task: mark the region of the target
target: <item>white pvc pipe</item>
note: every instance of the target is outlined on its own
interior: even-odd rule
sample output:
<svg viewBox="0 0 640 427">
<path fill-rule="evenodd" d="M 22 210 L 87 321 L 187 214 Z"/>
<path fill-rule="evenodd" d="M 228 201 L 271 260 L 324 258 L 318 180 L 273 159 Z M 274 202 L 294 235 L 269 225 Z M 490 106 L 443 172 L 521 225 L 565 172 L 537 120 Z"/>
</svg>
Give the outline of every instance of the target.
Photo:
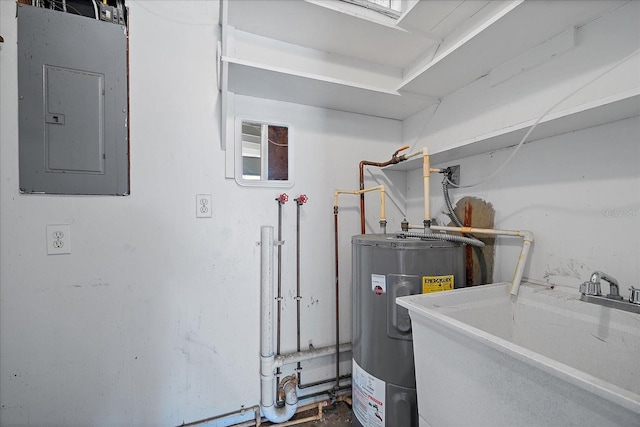
<svg viewBox="0 0 640 427">
<path fill-rule="evenodd" d="M 528 257 L 529 250 L 533 241 L 533 233 L 526 231 L 527 234 L 523 234 L 523 246 L 519 258 L 515 273 L 512 281 L 512 285 L 510 290 L 510 294 L 517 297 L 523 273 L 525 264 Z"/>
<path fill-rule="evenodd" d="M 432 226 L 431 230 L 478 234 L 523 237 L 523 244 L 513 277 L 510 292 L 512 296 L 517 296 L 521 282 L 530 247 L 534 240 L 533 233 L 527 230 L 510 230 L 488 229 L 469 227 Z"/>
<path fill-rule="evenodd" d="M 461 227 L 439 226 L 431 226 L 432 230 L 440 231 L 453 232 L 458 232 L 472 234 L 497 235 L 523 237 L 527 233 L 531 233 L 528 231 L 492 229 L 488 229 L 471 227 Z"/>
<path fill-rule="evenodd" d="M 336 354 L 336 346 L 328 346 L 325 347 L 292 353 L 282 354 L 275 357 L 274 368 L 281 367 L 285 365 L 292 364 L 317 358 Z M 351 343 L 344 343 L 339 346 L 340 354 L 351 350 Z"/>
<path fill-rule="evenodd" d="M 382 221 L 386 220 L 385 211 L 386 213 L 385 202 L 385 189 L 384 185 L 380 185 L 368 188 L 360 190 L 334 190 L 334 207 L 338 205 L 338 195 L 343 194 L 358 195 L 373 191 L 380 191 L 380 220 Z"/>
<path fill-rule="evenodd" d="M 469 227 L 453 227 L 431 226 L 430 229 L 438 231 L 451 231 L 467 233 L 495 235 L 518 236 L 523 238 L 523 244 L 512 282 L 510 293 L 514 296 L 517 296 L 523 273 L 530 247 L 533 241 L 533 234 L 529 231 L 480 229 Z M 428 150 L 425 146 L 422 150 L 423 160 L 424 196 L 424 224 L 425 231 L 431 219 L 430 213 L 429 196 L 429 184 L 430 172 L 436 171 L 430 168 L 430 162 Z M 417 156 L 418 152 L 410 154 L 410 156 Z M 419 228 L 410 224 L 409 228 Z"/>
<path fill-rule="evenodd" d="M 429 223 L 431 219 L 430 212 L 430 204 L 429 200 L 430 196 L 429 194 L 430 180 L 430 161 L 428 151 L 426 147 L 423 148 L 423 176 L 424 182 L 423 186 L 424 196 L 424 219 L 425 229 Z"/>
<path fill-rule="evenodd" d="M 282 408 L 275 405 L 274 391 L 276 387 L 276 379 L 274 373 L 274 353 L 273 348 L 274 334 L 273 311 L 274 295 L 273 286 L 274 278 L 273 263 L 274 231 L 272 226 L 262 226 L 261 231 L 261 346 L 260 350 L 261 366 L 260 374 L 261 378 L 261 400 L 260 405 L 264 416 L 273 423 L 281 423 L 288 420 L 295 414 L 298 404 L 295 380 L 283 382 L 283 386 L 285 393 L 285 404 Z"/>
</svg>

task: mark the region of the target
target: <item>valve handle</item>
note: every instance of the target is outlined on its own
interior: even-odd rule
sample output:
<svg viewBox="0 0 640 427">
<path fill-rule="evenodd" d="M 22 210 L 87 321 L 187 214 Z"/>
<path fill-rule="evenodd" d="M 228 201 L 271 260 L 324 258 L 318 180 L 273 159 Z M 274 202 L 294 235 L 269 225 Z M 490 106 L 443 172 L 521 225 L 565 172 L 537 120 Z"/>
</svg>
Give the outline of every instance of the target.
<svg viewBox="0 0 640 427">
<path fill-rule="evenodd" d="M 294 200 L 299 204 L 297 205 L 301 205 L 309 201 L 308 197 L 306 195 L 302 194 L 296 199 Z"/>
<path fill-rule="evenodd" d="M 281 204 L 282 204 L 286 203 L 289 199 L 289 196 L 285 193 L 281 193 L 278 198 L 274 199 L 277 201 Z"/>
<path fill-rule="evenodd" d="M 402 147 L 397 150 L 393 155 L 393 157 L 397 156 L 400 151 L 403 151 L 409 148 L 409 147 L 410 146 L 406 145 Z"/>
</svg>

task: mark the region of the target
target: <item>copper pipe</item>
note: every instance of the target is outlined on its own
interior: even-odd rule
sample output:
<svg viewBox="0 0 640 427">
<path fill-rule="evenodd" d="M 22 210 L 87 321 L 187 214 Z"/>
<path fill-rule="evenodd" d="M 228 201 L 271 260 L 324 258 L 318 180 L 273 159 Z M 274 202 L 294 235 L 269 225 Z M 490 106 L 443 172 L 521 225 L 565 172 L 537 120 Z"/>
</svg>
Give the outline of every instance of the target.
<svg viewBox="0 0 640 427">
<path fill-rule="evenodd" d="M 300 283 L 301 281 L 300 274 L 300 227 L 301 205 L 308 201 L 308 197 L 304 194 L 293 200 L 296 202 L 297 209 L 296 220 L 296 307 L 297 325 L 296 329 L 297 333 L 297 352 L 301 351 L 301 289 Z M 297 362 L 298 378 L 298 382 L 300 378 L 299 373 L 301 369 L 301 363 Z"/>
<path fill-rule="evenodd" d="M 300 299 L 301 301 L 300 288 L 300 210 L 301 202 L 296 198 L 297 211 L 296 226 L 296 292 L 297 324 L 297 351 L 299 352 L 301 349 L 301 333 L 300 329 L 301 319 L 301 306 Z M 296 368 L 300 369 L 302 367 L 299 361 Z"/>
<path fill-rule="evenodd" d="M 298 375 L 298 388 L 301 389 L 309 388 L 318 386 L 330 383 L 331 382 L 336 380 L 333 379 L 325 380 L 321 380 L 305 384 L 300 383 L 301 376 L 301 372 L 299 372 Z M 349 379 L 351 378 L 351 374 L 347 374 L 345 375 L 341 375 L 340 378 L 341 382 L 343 380 Z"/>
<path fill-rule="evenodd" d="M 359 163 L 359 189 L 362 190 L 364 189 L 364 166 L 370 166 L 383 167 L 398 163 L 407 159 L 407 156 L 403 155 L 398 157 L 398 153 L 409 148 L 409 146 L 404 146 L 394 152 L 391 159 L 385 162 L 376 162 L 368 161 L 364 160 Z M 361 234 L 366 234 L 365 225 L 365 205 L 364 192 L 360 196 L 360 206 L 361 228 Z"/>
<path fill-rule="evenodd" d="M 335 254 L 335 303 L 336 311 L 335 309 L 336 331 L 336 371 L 335 384 L 336 390 L 339 386 L 340 377 L 339 370 L 339 359 L 340 355 L 339 346 L 340 343 L 339 338 L 339 261 L 338 238 L 338 208 L 337 203 L 334 206 L 334 232 Z"/>
<path fill-rule="evenodd" d="M 324 401 L 314 404 L 308 405 L 297 410 L 296 412 L 300 413 L 310 409 L 314 409 L 317 408 L 318 412 L 316 415 L 308 417 L 301 419 L 297 419 L 278 424 L 277 425 L 282 427 L 295 425 L 300 424 L 307 422 L 316 421 L 322 420 L 323 416 L 323 410 L 322 408 L 328 405 L 328 401 Z"/>
<path fill-rule="evenodd" d="M 276 297 L 277 305 L 277 324 L 276 351 L 276 355 L 280 355 L 281 347 L 281 305 L 282 297 L 281 293 L 282 281 L 282 243 L 283 245 L 282 236 L 282 207 L 287 200 L 288 202 L 288 196 L 284 193 L 275 199 L 278 204 L 278 240 L 277 245 L 278 249 L 277 262 L 277 299 Z M 280 382 L 280 377 L 281 371 L 279 366 L 276 371 L 276 395 L 279 400 L 279 396 L 277 386 Z"/>
<path fill-rule="evenodd" d="M 230 412 L 220 415 L 207 418 L 192 422 L 186 424 L 184 423 L 177 427 L 189 427 L 198 425 L 225 418 L 235 415 L 243 415 L 250 411 L 254 412 L 256 415 L 256 421 L 251 421 L 251 423 L 255 423 L 258 427 L 260 424 L 260 408 L 259 404 L 249 408 L 243 408 L 239 410 Z"/>
<path fill-rule="evenodd" d="M 297 419 L 277 424 L 277 426 L 281 426 L 283 427 L 295 425 L 313 421 L 318 421 L 323 419 L 323 408 L 329 405 L 329 401 L 322 401 L 317 403 L 306 405 L 298 408 L 296 412 L 297 414 L 313 409 L 317 408 L 318 412 L 317 414 L 312 416 L 301 419 Z M 232 427 L 243 427 L 260 426 L 259 421 L 249 421 L 238 424 L 234 424 Z M 345 401 L 343 398 L 339 400 Z"/>
</svg>

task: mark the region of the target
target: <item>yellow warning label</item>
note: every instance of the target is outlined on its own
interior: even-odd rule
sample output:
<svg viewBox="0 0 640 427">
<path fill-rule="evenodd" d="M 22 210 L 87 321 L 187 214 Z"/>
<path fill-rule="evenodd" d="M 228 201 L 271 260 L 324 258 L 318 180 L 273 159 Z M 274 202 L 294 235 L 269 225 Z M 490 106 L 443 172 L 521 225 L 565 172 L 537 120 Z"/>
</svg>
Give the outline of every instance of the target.
<svg viewBox="0 0 640 427">
<path fill-rule="evenodd" d="M 428 293 L 441 291 L 454 289 L 454 275 L 447 275 L 445 276 L 423 276 L 422 281 L 422 293 Z"/>
</svg>

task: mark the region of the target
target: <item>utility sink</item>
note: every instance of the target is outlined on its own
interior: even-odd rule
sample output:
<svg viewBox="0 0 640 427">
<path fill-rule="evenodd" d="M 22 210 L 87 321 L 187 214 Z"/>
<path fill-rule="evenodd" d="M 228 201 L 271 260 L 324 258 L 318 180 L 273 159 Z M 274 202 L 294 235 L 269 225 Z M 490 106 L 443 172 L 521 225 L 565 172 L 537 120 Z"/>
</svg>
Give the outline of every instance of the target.
<svg viewBox="0 0 640 427">
<path fill-rule="evenodd" d="M 420 426 L 559 426 L 574 425 L 599 427 L 606 426 L 640 426 L 640 314 L 583 302 L 577 289 L 524 282 L 517 297 L 510 297 L 508 282 L 398 298 L 397 303 L 409 310 L 412 322 Z"/>
</svg>

